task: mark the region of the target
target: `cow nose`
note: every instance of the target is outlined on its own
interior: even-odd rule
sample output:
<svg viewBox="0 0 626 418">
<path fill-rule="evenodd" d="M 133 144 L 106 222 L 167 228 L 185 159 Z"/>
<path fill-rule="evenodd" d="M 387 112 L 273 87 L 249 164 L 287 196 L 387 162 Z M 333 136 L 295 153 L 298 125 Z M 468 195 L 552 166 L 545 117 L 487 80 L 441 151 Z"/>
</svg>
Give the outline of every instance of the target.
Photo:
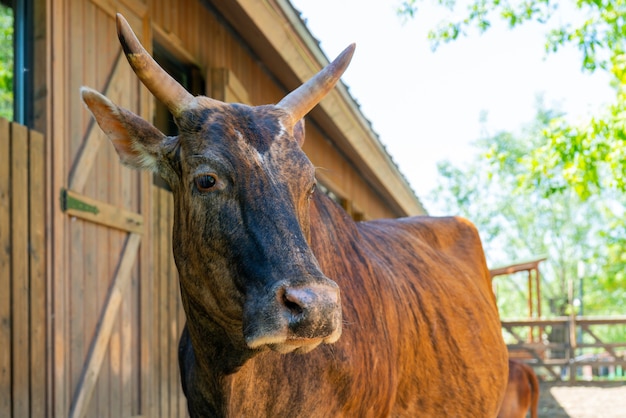
<svg viewBox="0 0 626 418">
<path fill-rule="evenodd" d="M 331 333 L 333 328 L 337 325 L 335 320 L 339 311 L 340 313 L 339 291 L 338 287 L 333 283 L 332 285 L 316 285 L 296 287 L 284 287 L 281 291 L 282 295 L 281 302 L 284 308 L 289 314 L 289 328 L 297 335 L 308 338 L 313 338 L 326 336 L 324 334 Z"/>
<path fill-rule="evenodd" d="M 288 288 L 284 290 L 283 297 L 283 305 L 295 316 L 301 315 L 311 306 L 315 303 L 318 297 L 312 288 Z"/>
</svg>

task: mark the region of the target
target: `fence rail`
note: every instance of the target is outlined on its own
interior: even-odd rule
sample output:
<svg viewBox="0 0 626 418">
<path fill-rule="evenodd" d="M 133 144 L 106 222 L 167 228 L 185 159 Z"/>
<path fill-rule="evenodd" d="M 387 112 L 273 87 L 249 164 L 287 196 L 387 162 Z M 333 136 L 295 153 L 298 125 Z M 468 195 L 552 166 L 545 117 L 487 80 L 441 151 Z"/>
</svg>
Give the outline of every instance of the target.
<svg viewBox="0 0 626 418">
<path fill-rule="evenodd" d="M 502 320 L 503 332 L 511 357 L 521 359 L 535 368 L 536 373 L 546 380 L 567 380 L 571 382 L 607 379 L 626 380 L 626 316 L 600 317 L 571 316 L 546 319 Z M 615 337 L 607 337 L 611 332 L 615 335 L 621 335 L 621 341 L 615 341 Z M 604 332 L 597 328 L 604 327 Z"/>
</svg>

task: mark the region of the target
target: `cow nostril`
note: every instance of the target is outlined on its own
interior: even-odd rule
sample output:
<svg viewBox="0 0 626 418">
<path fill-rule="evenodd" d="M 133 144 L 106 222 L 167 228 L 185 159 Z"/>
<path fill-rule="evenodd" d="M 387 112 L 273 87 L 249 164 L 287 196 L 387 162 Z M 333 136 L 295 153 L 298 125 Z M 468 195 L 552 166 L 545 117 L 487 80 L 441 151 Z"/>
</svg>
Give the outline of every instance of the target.
<svg viewBox="0 0 626 418">
<path fill-rule="evenodd" d="M 294 315 L 301 315 L 303 312 L 302 300 L 298 299 L 297 295 L 292 292 L 285 290 L 282 297 L 282 301 L 284 306 Z"/>
</svg>

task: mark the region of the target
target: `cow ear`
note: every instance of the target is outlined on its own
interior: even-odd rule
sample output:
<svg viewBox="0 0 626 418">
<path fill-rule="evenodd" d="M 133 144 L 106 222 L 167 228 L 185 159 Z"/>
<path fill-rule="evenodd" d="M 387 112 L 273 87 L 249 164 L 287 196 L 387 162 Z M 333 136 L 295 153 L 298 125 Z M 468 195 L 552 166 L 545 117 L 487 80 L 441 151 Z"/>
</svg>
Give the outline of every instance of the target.
<svg viewBox="0 0 626 418">
<path fill-rule="evenodd" d="M 293 135 L 295 139 L 301 148 L 303 146 L 305 139 L 305 127 L 304 118 L 302 118 L 294 125 L 293 130 Z"/>
<path fill-rule="evenodd" d="M 106 97 L 94 90 L 82 86 L 81 91 L 82 99 L 96 120 L 100 127 L 108 137 L 114 146 L 122 163 L 132 168 L 146 170 L 157 171 L 158 156 L 166 138 L 164 134 L 152 125 L 137 115 L 123 108 L 117 106 Z"/>
</svg>

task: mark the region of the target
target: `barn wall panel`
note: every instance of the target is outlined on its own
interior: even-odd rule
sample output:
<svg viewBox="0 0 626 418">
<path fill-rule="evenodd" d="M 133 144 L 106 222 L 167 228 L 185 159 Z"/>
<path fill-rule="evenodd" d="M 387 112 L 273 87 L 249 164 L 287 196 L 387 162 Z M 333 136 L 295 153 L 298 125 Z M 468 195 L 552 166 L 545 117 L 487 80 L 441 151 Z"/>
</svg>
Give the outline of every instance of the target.
<svg viewBox="0 0 626 418">
<path fill-rule="evenodd" d="M 0 416 L 14 417 L 45 416 L 46 406 L 46 382 L 48 367 L 46 344 L 46 315 L 47 293 L 46 280 L 45 181 L 44 136 L 34 131 L 29 131 L 26 127 L 0 119 L 0 285 L 2 289 L 0 300 L 0 407 Z"/>
<path fill-rule="evenodd" d="M 153 186 L 154 213 L 154 237 L 152 247 L 157 261 L 155 271 L 155 288 L 154 297 L 156 309 L 155 333 L 158 337 L 155 347 L 159 360 L 155 367 L 155 372 L 157 379 L 158 416 L 167 417 L 186 417 L 186 400 L 182 391 L 178 366 L 178 342 L 184 326 L 185 321 L 180 294 L 178 276 L 172 253 L 172 227 L 174 211 L 172 194 L 161 188 Z"/>
<path fill-rule="evenodd" d="M 10 232 L 11 218 L 10 156 L 10 122 L 0 117 L 0 288 L 8 290 L 0 293 L 0 346 L 10 348 L 11 344 L 11 291 L 10 293 L 12 279 L 11 272 L 11 236 Z M 11 376 L 12 370 L 11 349 L 0 350 L 0 416 L 11 416 Z"/>
<path fill-rule="evenodd" d="M 45 411 L 54 416 L 68 416 L 74 401 L 84 384 L 84 371 L 128 233 L 60 213 L 56 203 L 61 187 L 69 188 L 87 197 L 143 215 L 145 230 L 139 255 L 115 320 L 90 401 L 86 406 L 85 416 L 113 417 L 122 416 L 186 416 L 186 403 L 181 391 L 177 360 L 178 339 L 184 325 L 184 318 L 171 250 L 171 227 L 174 205 L 168 192 L 153 188 L 150 175 L 122 167 L 114 150 L 79 100 L 78 90 L 83 84 L 104 92 L 115 102 L 151 120 L 153 115 L 154 99 L 138 81 L 124 60 L 116 67 L 120 52 L 113 14 L 122 12 L 148 49 L 152 49 L 152 35 L 158 31 L 177 44 L 205 76 L 210 95 L 210 73 L 216 69 L 227 69 L 245 91 L 251 104 L 275 103 L 286 94 L 238 36 L 216 15 L 196 0 L 61 0 L 50 3 L 48 36 L 55 58 L 50 61 L 50 117 L 48 159 L 51 179 L 48 193 L 55 201 L 51 210 L 53 236 L 48 247 L 54 250 L 51 273 L 54 322 L 51 335 L 52 383 L 47 389 L 54 401 L 54 410 Z M 307 129 L 305 151 L 319 168 L 326 183 L 370 218 L 393 216 L 355 169 L 312 123 Z M 5 312 L 0 305 L 0 317 L 9 319 L 8 326 L 0 323 L 0 339 L 9 334 L 13 312 Z M 0 408 L 12 403 L 12 398 L 0 396 Z M 42 314 L 16 310 L 17 315 L 34 317 Z M 0 387 L 12 384 L 0 374 Z M 32 333 L 27 335 L 31 342 L 42 338 Z M 34 412 L 39 410 L 33 401 L 28 407 Z M 0 240 L 7 238 L 0 232 Z M 8 361 L 0 355 L 0 362 Z"/>
<path fill-rule="evenodd" d="M 66 360 L 55 365 L 55 380 L 60 383 L 55 394 L 58 415 L 113 417 L 137 415 L 142 410 L 140 336 L 142 330 L 139 282 L 142 271 L 139 261 L 134 265 L 119 305 L 115 310 L 110 333 L 104 343 L 103 356 L 96 370 L 97 375 L 84 403 L 79 403 L 86 392 L 84 384 L 90 384 L 88 364 L 100 347 L 93 341 L 107 312 L 107 303 L 127 237 L 127 232 L 95 224 L 81 219 L 67 216 L 64 220 L 64 241 L 71 269 L 62 269 L 66 299 L 58 308 L 60 321 L 56 324 L 60 339 L 66 343 L 56 345 L 57 355 Z M 142 187 L 146 187 L 146 175 L 121 166 L 115 152 L 79 99 L 78 91 L 83 84 L 104 92 L 118 104 L 139 113 L 149 114 L 149 109 L 141 107 L 138 81 L 127 65 L 114 66 L 121 50 L 116 40 L 115 22 L 107 3 L 84 1 L 66 1 L 64 7 L 56 5 L 68 24 L 63 34 L 64 56 L 70 76 L 55 85 L 55 91 L 71 99 L 66 101 L 64 133 L 60 136 L 68 140 L 62 144 L 64 157 L 61 184 L 88 198 L 133 212 L 141 211 Z M 114 9 L 123 12 L 141 35 L 145 26 L 144 17 L 138 16 L 124 3 L 113 2 Z"/>
<path fill-rule="evenodd" d="M 170 3 L 158 0 L 148 0 L 147 4 L 152 13 L 153 24 L 177 36 L 185 48 L 194 58 L 205 74 L 210 78 L 211 70 L 224 68 L 231 71 L 249 95 L 250 103 L 256 105 L 277 102 L 286 94 L 265 71 L 239 38 L 226 28 L 223 21 L 196 1 L 188 0 L 179 3 L 181 7 L 170 7 Z M 324 168 L 328 175 L 325 179 L 329 186 L 344 198 L 349 200 L 358 208 L 366 213 L 366 217 L 370 219 L 395 216 L 393 210 L 388 207 L 383 199 L 373 191 L 371 186 L 364 181 L 356 168 L 350 164 L 340 152 L 323 138 L 323 134 L 311 125 L 307 132 L 307 142 L 305 150 L 315 165 Z M 208 95 L 212 93 L 209 88 Z"/>
</svg>

